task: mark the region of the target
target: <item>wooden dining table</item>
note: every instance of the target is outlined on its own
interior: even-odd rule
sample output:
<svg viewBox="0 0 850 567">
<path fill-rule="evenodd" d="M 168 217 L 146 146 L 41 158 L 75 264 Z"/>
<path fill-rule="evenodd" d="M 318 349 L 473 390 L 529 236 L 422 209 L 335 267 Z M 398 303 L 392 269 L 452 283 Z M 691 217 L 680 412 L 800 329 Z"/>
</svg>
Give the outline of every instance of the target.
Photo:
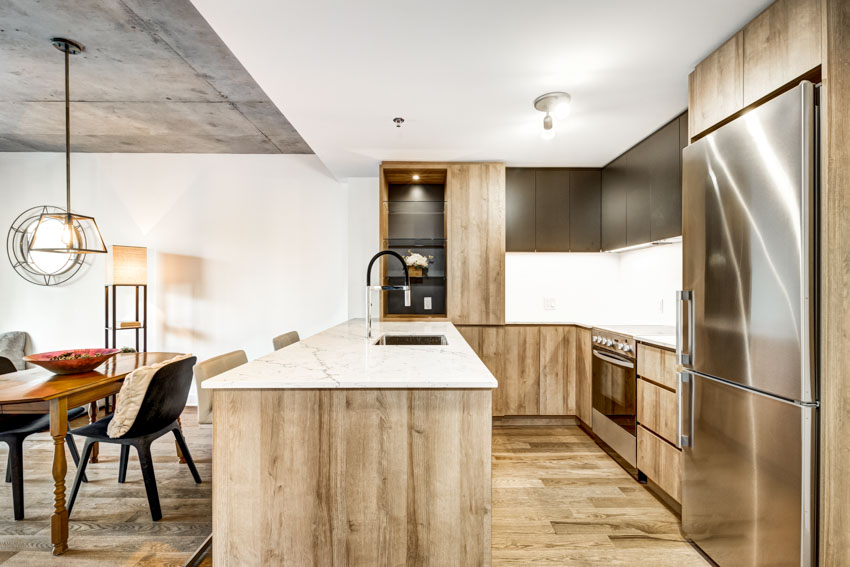
<svg viewBox="0 0 850 567">
<path fill-rule="evenodd" d="M 53 440 L 54 450 L 52 469 L 54 484 L 54 509 L 50 518 L 52 553 L 57 556 L 68 550 L 68 512 L 66 508 L 65 481 L 67 466 L 64 443 L 68 428 L 67 413 L 69 409 L 84 406 L 118 392 L 125 377 L 137 368 L 162 362 L 178 355 L 179 353 L 147 352 L 143 353 L 119 353 L 91 372 L 68 375 L 56 375 L 42 368 L 35 368 L 8 374 L 0 375 L 0 414 L 20 414 L 49 413 L 50 434 Z"/>
</svg>

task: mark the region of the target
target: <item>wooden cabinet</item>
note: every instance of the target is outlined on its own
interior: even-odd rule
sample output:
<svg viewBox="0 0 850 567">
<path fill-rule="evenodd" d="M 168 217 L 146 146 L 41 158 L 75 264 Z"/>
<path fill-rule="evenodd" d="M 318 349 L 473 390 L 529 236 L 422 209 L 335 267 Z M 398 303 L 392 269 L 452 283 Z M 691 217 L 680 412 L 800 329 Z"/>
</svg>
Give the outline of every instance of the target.
<svg viewBox="0 0 850 567">
<path fill-rule="evenodd" d="M 505 169 L 503 164 L 486 163 L 448 164 L 446 184 L 447 214 L 447 317 L 456 324 L 504 324 L 505 254 Z"/>
<path fill-rule="evenodd" d="M 689 77 L 689 133 L 693 139 L 748 106 L 777 91 L 793 84 L 816 69 L 823 61 L 821 36 L 823 0 L 777 0 L 734 36 L 697 65 Z"/>
<path fill-rule="evenodd" d="M 540 374 L 539 411 L 541 415 L 576 415 L 576 328 L 572 326 L 552 326 L 540 326 L 539 344 Z"/>
<path fill-rule="evenodd" d="M 592 348 L 591 329 L 576 326 L 576 348 L 575 352 L 576 364 L 576 416 L 589 426 L 592 422 Z"/>
<path fill-rule="evenodd" d="M 648 345 L 642 343 L 638 343 L 637 354 L 637 374 L 643 378 L 647 379 L 675 391 L 678 389 L 678 379 L 676 374 L 677 364 L 675 353 L 668 350 Z"/>
<path fill-rule="evenodd" d="M 692 138 L 712 126 L 744 107 L 743 32 L 739 32 L 696 66 L 689 76 L 689 131 Z"/>
<path fill-rule="evenodd" d="M 637 379 L 637 419 L 640 424 L 672 444 L 676 445 L 678 441 L 678 402 L 676 392 L 658 386 L 653 383 L 643 379 Z"/>
<path fill-rule="evenodd" d="M 743 29 L 743 107 L 748 105 L 815 69 L 821 62 L 821 0 L 777 0 Z"/>
<path fill-rule="evenodd" d="M 506 195 L 506 250 L 514 252 L 534 252 L 535 245 L 535 170 L 528 168 L 507 168 L 505 189 Z"/>
<path fill-rule="evenodd" d="M 504 349 L 505 356 L 504 385 L 503 390 L 498 398 L 501 407 L 494 410 L 495 415 L 539 415 L 540 381 L 539 328 L 535 326 L 508 326 L 505 328 Z"/>
<path fill-rule="evenodd" d="M 571 170 L 570 175 L 570 218 L 569 227 L 570 235 L 569 239 L 571 252 L 598 252 L 601 248 L 601 170 Z"/>
<path fill-rule="evenodd" d="M 570 174 L 569 170 L 545 169 L 535 171 L 535 251 L 542 252 L 557 252 L 570 250 Z"/>
<path fill-rule="evenodd" d="M 629 158 L 628 154 L 624 154 L 605 167 L 602 172 L 601 197 L 601 249 L 605 251 L 617 249 L 627 246 L 627 226 L 628 174 Z"/>
<path fill-rule="evenodd" d="M 669 495 L 674 498 L 677 502 L 681 502 L 681 491 L 680 468 L 681 451 L 668 443 L 644 427 L 639 425 L 637 432 L 637 468 Z"/>
</svg>

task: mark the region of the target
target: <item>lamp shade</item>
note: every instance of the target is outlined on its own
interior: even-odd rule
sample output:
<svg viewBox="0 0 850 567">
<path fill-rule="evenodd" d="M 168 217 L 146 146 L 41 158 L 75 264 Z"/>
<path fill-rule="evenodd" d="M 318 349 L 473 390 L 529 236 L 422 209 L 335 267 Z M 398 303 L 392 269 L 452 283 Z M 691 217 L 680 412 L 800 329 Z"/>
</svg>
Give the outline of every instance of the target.
<svg viewBox="0 0 850 567">
<path fill-rule="evenodd" d="M 145 285 L 147 281 L 147 249 L 143 247 L 113 245 L 108 256 L 107 267 L 107 283 L 115 285 Z"/>
</svg>

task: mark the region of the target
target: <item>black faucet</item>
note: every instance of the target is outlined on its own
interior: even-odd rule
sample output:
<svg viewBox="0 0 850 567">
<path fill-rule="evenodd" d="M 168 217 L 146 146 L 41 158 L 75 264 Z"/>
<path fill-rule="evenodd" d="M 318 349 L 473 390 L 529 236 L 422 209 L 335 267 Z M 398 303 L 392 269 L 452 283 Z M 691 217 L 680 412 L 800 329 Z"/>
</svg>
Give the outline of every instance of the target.
<svg viewBox="0 0 850 567">
<path fill-rule="evenodd" d="M 408 267 L 402 256 L 397 252 L 390 250 L 383 250 L 374 255 L 368 264 L 366 278 L 366 330 L 367 338 L 371 338 L 371 290 L 394 291 L 404 291 L 404 305 L 408 308 L 411 304 L 411 297 Z M 374 262 L 383 255 L 389 255 L 397 258 L 402 265 L 404 270 L 404 285 L 400 286 L 393 286 L 389 285 L 385 286 L 377 285 L 373 287 L 371 284 L 371 272 Z"/>
</svg>

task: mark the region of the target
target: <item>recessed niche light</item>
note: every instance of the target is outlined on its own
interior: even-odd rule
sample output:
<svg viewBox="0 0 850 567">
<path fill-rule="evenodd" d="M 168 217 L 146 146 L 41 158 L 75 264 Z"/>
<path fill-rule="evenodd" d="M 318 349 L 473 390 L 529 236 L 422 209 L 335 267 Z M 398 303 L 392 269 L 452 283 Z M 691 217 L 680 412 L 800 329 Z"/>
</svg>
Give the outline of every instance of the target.
<svg viewBox="0 0 850 567">
<path fill-rule="evenodd" d="M 418 174 L 414 174 L 412 177 L 412 178 L 414 181 L 418 181 L 420 178 L 420 176 Z"/>
</svg>

